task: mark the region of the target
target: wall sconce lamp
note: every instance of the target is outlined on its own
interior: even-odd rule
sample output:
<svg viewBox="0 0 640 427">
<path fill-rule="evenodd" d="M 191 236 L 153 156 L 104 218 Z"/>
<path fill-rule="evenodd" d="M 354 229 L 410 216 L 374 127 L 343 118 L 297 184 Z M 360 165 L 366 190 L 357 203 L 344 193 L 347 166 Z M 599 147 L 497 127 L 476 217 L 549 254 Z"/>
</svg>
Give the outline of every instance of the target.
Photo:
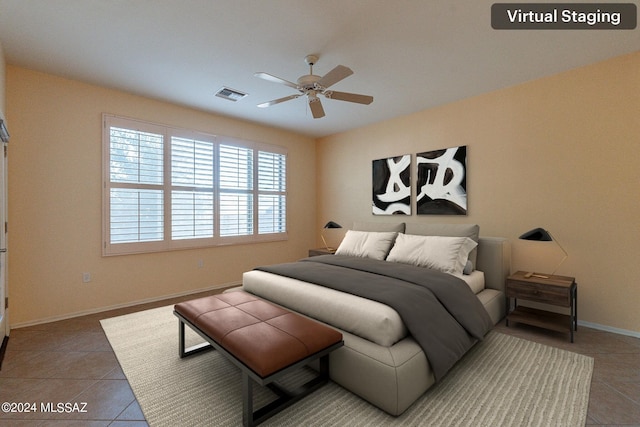
<svg viewBox="0 0 640 427">
<path fill-rule="evenodd" d="M 0 140 L 5 143 L 8 143 L 9 141 L 10 136 L 3 120 L 1 118 L 0 120 Z"/>
<path fill-rule="evenodd" d="M 333 221 L 328 221 L 323 228 L 323 230 L 321 233 L 321 237 L 324 244 L 327 250 L 328 251 L 333 252 L 337 249 L 331 248 L 330 248 L 325 239 L 324 232 L 324 230 L 329 229 L 338 229 L 342 228 L 342 226 Z"/>
<path fill-rule="evenodd" d="M 532 272 L 527 273 L 525 276 L 526 278 L 535 277 L 540 278 L 547 279 L 551 276 L 553 276 L 562 263 L 567 259 L 568 255 L 564 249 L 555 238 L 552 237 L 551 233 L 546 230 L 542 228 L 535 228 L 521 235 L 519 239 L 525 240 L 536 241 L 554 241 L 564 254 L 565 255 L 550 275 L 544 275 Z"/>
</svg>

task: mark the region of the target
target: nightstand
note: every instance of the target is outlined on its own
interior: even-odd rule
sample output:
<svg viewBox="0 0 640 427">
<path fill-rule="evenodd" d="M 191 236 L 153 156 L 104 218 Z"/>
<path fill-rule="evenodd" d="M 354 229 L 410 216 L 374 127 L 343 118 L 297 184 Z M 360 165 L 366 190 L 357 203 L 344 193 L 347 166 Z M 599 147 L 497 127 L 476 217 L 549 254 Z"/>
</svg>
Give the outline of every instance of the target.
<svg viewBox="0 0 640 427">
<path fill-rule="evenodd" d="M 317 249 L 309 249 L 309 257 L 317 256 L 322 255 L 331 255 L 335 254 L 336 249 L 319 248 L 315 248 Z"/>
<path fill-rule="evenodd" d="M 574 342 L 574 331 L 577 331 L 577 284 L 574 277 L 570 277 L 553 275 L 548 278 L 543 278 L 532 276 L 526 278 L 527 272 L 519 271 L 506 278 L 507 313 L 506 326 L 509 326 L 509 321 L 513 321 L 562 332 L 570 331 L 570 342 Z M 518 299 L 533 301 L 550 305 L 569 308 L 570 314 L 566 315 L 534 308 L 518 306 Z M 514 308 L 511 312 L 510 303 L 512 297 L 514 301 Z"/>
</svg>

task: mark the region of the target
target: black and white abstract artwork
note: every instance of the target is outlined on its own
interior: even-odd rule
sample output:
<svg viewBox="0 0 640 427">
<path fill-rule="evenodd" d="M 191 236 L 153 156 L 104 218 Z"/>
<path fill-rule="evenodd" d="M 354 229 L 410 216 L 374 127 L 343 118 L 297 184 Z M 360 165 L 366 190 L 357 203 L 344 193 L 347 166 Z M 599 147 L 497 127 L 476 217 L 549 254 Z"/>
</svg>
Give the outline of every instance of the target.
<svg viewBox="0 0 640 427">
<path fill-rule="evenodd" d="M 466 164 L 467 146 L 460 146 L 416 154 L 417 170 L 417 199 L 416 203 L 418 215 L 467 215 Z"/>
<path fill-rule="evenodd" d="M 372 207 L 374 215 L 411 215 L 411 155 L 407 155 L 392 157 L 384 159 L 373 160 L 372 165 L 373 176 L 372 183 Z"/>
</svg>

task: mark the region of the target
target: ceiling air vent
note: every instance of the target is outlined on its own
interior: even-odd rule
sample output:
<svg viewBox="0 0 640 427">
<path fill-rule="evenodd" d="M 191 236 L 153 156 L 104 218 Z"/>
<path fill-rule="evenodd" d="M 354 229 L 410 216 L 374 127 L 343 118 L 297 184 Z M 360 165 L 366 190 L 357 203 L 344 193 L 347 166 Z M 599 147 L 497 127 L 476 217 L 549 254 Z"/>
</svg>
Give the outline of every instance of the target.
<svg viewBox="0 0 640 427">
<path fill-rule="evenodd" d="M 232 101 L 238 101 L 247 96 L 247 94 L 227 87 L 223 87 L 216 92 L 215 96 Z"/>
</svg>

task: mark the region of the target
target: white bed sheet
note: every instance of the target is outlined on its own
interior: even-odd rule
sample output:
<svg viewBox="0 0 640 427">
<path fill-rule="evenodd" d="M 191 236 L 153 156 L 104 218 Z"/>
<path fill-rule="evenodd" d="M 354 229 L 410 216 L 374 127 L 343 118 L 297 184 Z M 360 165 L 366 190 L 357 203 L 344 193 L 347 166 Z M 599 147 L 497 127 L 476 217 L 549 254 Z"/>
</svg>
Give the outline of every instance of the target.
<svg viewBox="0 0 640 427">
<path fill-rule="evenodd" d="M 408 335 L 408 332 L 398 313 L 390 307 L 381 303 L 314 284 L 262 271 L 255 270 L 243 273 L 243 290 L 298 312 L 386 347 L 390 346 Z"/>
<path fill-rule="evenodd" d="M 381 303 L 314 284 L 262 271 L 255 270 L 243 273 L 243 289 L 251 293 L 328 324 L 354 334 L 383 346 L 390 346 L 407 336 L 408 332 L 398 313 L 390 307 Z M 484 273 L 476 270 L 470 275 L 458 276 L 468 284 L 476 295 L 484 289 Z"/>
<path fill-rule="evenodd" d="M 483 272 L 478 270 L 474 270 L 470 275 L 455 275 L 460 278 L 467 283 L 467 284 L 476 295 L 485 289 L 485 277 Z"/>
</svg>

